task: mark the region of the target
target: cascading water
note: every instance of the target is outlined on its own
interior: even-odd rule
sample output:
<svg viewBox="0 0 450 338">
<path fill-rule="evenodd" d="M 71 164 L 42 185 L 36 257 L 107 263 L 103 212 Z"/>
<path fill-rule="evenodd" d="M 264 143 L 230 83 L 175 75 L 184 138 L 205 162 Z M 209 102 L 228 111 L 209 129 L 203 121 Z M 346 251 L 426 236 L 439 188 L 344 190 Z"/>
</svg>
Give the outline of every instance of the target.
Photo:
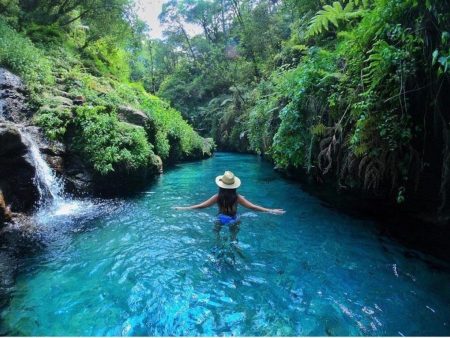
<svg viewBox="0 0 450 338">
<path fill-rule="evenodd" d="M 33 132 L 26 127 L 29 120 L 28 108 L 24 91 L 25 87 L 19 77 L 0 67 L 0 123 L 6 123 L 14 125 L 14 129 L 18 129 L 24 142 L 27 146 L 30 160 L 32 161 L 35 168 L 34 184 L 35 184 L 39 193 L 38 209 L 35 215 L 39 224 L 48 223 L 56 223 L 54 216 L 72 216 L 78 214 L 82 214 L 93 204 L 89 201 L 79 200 L 70 198 L 70 196 L 64 194 L 63 181 L 57 177 L 44 158 L 40 151 Z"/>
<path fill-rule="evenodd" d="M 20 128 L 21 135 L 25 140 L 28 145 L 30 155 L 36 170 L 34 181 L 39 192 L 40 197 L 36 217 L 39 224 L 53 224 L 55 221 L 54 217 L 63 216 L 73 216 L 91 207 L 91 202 L 72 199 L 64 193 L 64 188 L 62 180 L 58 178 L 43 157 L 35 140 L 24 128 Z"/>
<path fill-rule="evenodd" d="M 57 178 L 52 170 L 42 156 L 36 143 L 30 135 L 25 131 L 21 129 L 21 134 L 25 139 L 29 146 L 29 151 L 35 166 L 36 172 L 34 180 L 40 195 L 39 205 L 45 205 L 49 203 L 58 204 L 64 201 L 63 190 L 63 183 Z"/>
<path fill-rule="evenodd" d="M 0 120 L 4 119 L 4 112 L 3 114 L 4 108 L 4 104 L 3 100 L 0 99 Z"/>
</svg>

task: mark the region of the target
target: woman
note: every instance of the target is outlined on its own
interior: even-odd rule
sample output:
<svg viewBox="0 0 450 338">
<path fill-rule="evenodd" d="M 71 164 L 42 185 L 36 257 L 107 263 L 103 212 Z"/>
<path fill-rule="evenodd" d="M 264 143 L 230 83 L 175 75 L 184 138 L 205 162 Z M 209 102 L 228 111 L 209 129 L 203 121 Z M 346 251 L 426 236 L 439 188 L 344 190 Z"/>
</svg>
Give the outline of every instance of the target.
<svg viewBox="0 0 450 338">
<path fill-rule="evenodd" d="M 229 171 L 225 171 L 224 175 L 217 176 L 215 181 L 219 188 L 219 192 L 207 200 L 199 204 L 185 207 L 175 207 L 175 209 L 181 210 L 198 209 L 205 208 L 217 203 L 219 208 L 218 220 L 223 224 L 230 224 L 238 222 L 237 211 L 237 205 L 240 204 L 245 207 L 257 211 L 261 211 L 276 214 L 282 214 L 286 212 L 282 209 L 271 209 L 256 205 L 252 203 L 236 192 L 236 190 L 241 184 L 241 180 Z"/>
</svg>

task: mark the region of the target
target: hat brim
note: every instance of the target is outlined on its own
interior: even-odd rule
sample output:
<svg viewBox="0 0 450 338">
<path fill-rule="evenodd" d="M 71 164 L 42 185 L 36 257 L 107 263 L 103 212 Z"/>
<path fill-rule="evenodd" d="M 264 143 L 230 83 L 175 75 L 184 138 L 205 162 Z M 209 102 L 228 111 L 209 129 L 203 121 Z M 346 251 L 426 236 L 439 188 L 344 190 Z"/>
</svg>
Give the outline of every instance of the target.
<svg viewBox="0 0 450 338">
<path fill-rule="evenodd" d="M 241 184 L 241 180 L 237 177 L 235 175 L 234 180 L 235 180 L 233 184 L 230 185 L 223 182 L 221 180 L 223 176 L 224 175 L 220 175 L 216 177 L 215 182 L 218 186 L 224 189 L 234 189 L 238 188 Z"/>
</svg>

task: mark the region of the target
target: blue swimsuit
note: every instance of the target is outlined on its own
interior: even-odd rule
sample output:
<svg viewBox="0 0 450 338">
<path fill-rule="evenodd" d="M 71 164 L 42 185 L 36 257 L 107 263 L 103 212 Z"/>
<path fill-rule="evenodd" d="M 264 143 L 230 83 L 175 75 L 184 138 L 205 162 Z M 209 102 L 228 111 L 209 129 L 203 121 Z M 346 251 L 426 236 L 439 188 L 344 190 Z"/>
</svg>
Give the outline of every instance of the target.
<svg viewBox="0 0 450 338">
<path fill-rule="evenodd" d="M 239 222 L 239 217 L 238 215 L 234 216 L 231 216 L 223 214 L 218 214 L 217 219 L 220 224 L 225 225 L 233 225 Z"/>
</svg>

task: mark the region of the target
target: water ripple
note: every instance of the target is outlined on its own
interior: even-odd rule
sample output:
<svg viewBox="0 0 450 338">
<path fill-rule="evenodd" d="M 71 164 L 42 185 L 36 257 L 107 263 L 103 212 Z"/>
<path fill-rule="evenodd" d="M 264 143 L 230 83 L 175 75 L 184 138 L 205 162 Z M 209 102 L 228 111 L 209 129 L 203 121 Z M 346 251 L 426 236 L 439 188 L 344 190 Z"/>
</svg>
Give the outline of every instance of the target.
<svg viewBox="0 0 450 338">
<path fill-rule="evenodd" d="M 0 333 L 19 335 L 340 335 L 449 335 L 450 302 L 449 269 L 439 270 L 424 262 L 433 259 L 416 252 L 405 254 L 405 249 L 387 238 L 380 237 L 373 224 L 346 216 L 325 207 L 293 183 L 283 180 L 265 163 L 253 156 L 218 154 L 213 159 L 184 165 L 167 172 L 151 187 L 141 194 L 124 200 L 80 200 L 56 210 L 36 215 L 46 235 L 46 248 L 36 256 L 22 259 L 10 303 L 0 313 Z M 243 180 L 241 193 L 257 203 L 287 209 L 287 215 L 278 216 L 241 210 L 241 227 L 237 235 L 224 226 L 219 232 L 214 226 L 216 210 L 188 211 L 174 211 L 172 206 L 199 202 L 217 191 L 213 183 L 204 184 L 226 169 L 234 170 Z"/>
</svg>

